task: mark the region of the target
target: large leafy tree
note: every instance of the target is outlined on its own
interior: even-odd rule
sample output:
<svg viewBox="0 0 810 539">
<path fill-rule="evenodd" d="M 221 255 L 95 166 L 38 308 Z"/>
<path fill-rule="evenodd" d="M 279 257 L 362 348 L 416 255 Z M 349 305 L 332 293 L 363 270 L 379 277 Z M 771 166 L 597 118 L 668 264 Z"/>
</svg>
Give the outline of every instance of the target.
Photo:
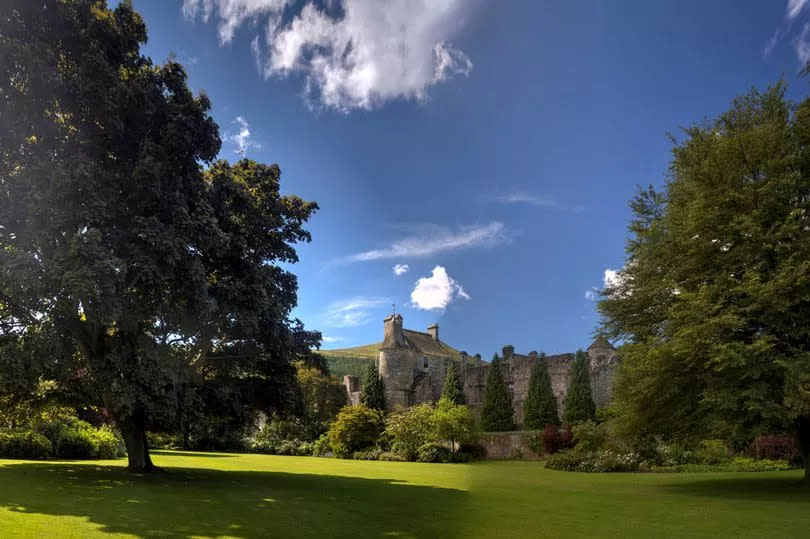
<svg viewBox="0 0 810 539">
<path fill-rule="evenodd" d="M 463 392 L 463 386 L 458 367 L 454 361 L 451 361 L 448 366 L 442 391 L 441 397 L 447 399 L 456 404 L 462 405 L 465 404 L 465 398 Z"/>
<path fill-rule="evenodd" d="M 531 373 L 527 395 L 524 404 L 524 428 L 531 429 L 540 429 L 546 426 L 560 424 L 557 401 L 554 395 L 548 368 L 548 361 L 545 354 L 541 352 L 533 363 Z"/>
<path fill-rule="evenodd" d="M 277 264 L 297 261 L 294 243 L 311 239 L 303 226 L 317 205 L 279 193 L 280 168 L 243 160 L 234 165 L 213 161 L 221 146 L 217 127 L 210 116 L 207 96 L 191 94 L 182 65 L 172 62 L 157 66 L 139 52 L 146 39 L 145 25 L 126 0 L 110 11 L 103 0 L 44 1 L 10 0 L 0 18 L 0 248 L 0 348 L 2 385 L 20 391 L 37 379 L 56 380 L 64 390 L 104 405 L 123 431 L 131 470 L 152 469 L 144 430 L 154 422 L 176 421 L 188 369 L 208 385 L 202 397 L 210 409 L 281 408 L 294 400 L 295 370 L 290 362 L 318 343 L 319 334 L 307 332 L 288 316 L 296 302 L 297 278 Z"/>
<path fill-rule="evenodd" d="M 488 370 L 485 385 L 484 403 L 482 407 L 481 426 L 484 431 L 508 431 L 514 429 L 513 405 L 502 370 L 502 361 L 499 356 L 495 354 Z"/>
<path fill-rule="evenodd" d="M 628 260 L 618 280 L 605 290 L 599 305 L 606 331 L 629 342 L 622 349 L 623 364 L 616 387 L 617 404 L 631 429 L 678 436 L 711 434 L 728 437 L 741 444 L 759 434 L 793 428 L 810 474 L 810 246 L 810 99 L 795 105 L 786 99 L 784 85 L 780 83 L 764 92 L 753 91 L 735 100 L 731 108 L 715 119 L 686 129 L 684 141 L 675 141 L 670 177 L 663 191 L 646 190 L 632 201 L 633 216 L 627 248 Z"/>
</svg>

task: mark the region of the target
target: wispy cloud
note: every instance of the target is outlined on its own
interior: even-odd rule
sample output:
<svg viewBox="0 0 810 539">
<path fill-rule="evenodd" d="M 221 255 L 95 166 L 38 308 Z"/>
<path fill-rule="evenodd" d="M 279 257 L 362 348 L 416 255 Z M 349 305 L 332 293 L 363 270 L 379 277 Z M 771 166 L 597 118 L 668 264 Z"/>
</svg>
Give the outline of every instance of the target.
<svg viewBox="0 0 810 539">
<path fill-rule="evenodd" d="M 400 276 L 408 272 L 409 268 L 408 264 L 396 264 L 393 268 L 393 272 L 396 276 Z"/>
<path fill-rule="evenodd" d="M 587 300 L 591 301 L 595 301 L 597 297 L 598 291 L 595 287 L 586 290 L 584 294 L 584 298 Z"/>
<path fill-rule="evenodd" d="M 810 23 L 804 25 L 800 34 L 794 41 L 795 51 L 802 67 L 806 66 L 810 60 Z"/>
<path fill-rule="evenodd" d="M 419 258 L 472 247 L 489 247 L 509 242 L 509 236 L 503 223 L 498 221 L 494 221 L 486 225 L 476 225 L 460 227 L 456 230 L 437 225 L 431 225 L 424 227 L 424 231 L 420 234 L 408 236 L 396 241 L 388 247 L 370 250 L 350 255 L 334 261 L 332 263 L 352 263 L 397 258 Z"/>
<path fill-rule="evenodd" d="M 568 206 L 561 204 L 553 198 L 541 196 L 520 192 L 513 192 L 506 195 L 495 197 L 496 202 L 504 204 L 522 204 L 545 208 L 552 208 L 580 213 L 585 209 L 583 205 Z"/>
<path fill-rule="evenodd" d="M 322 336 L 322 341 L 327 344 L 328 344 L 345 341 L 345 338 L 341 336 L 324 336 L 326 335 Z"/>
<path fill-rule="evenodd" d="M 781 29 L 777 28 L 774 32 L 770 39 L 766 43 L 763 50 L 763 58 L 768 58 L 774 49 L 781 35 Z"/>
<path fill-rule="evenodd" d="M 366 324 L 370 321 L 372 311 L 390 303 L 389 298 L 358 296 L 352 298 L 336 301 L 329 305 L 323 317 L 323 322 L 327 327 L 338 328 L 354 327 Z"/>
<path fill-rule="evenodd" d="M 808 3 L 808 0 L 788 0 L 787 5 L 786 11 L 786 16 L 790 19 L 795 19 Z"/>
<path fill-rule="evenodd" d="M 423 310 L 442 310 L 453 301 L 458 298 L 470 300 L 470 296 L 466 293 L 461 285 L 449 276 L 445 268 L 441 266 L 436 266 L 432 271 L 431 276 L 418 279 L 411 294 L 411 306 Z"/>
<path fill-rule="evenodd" d="M 245 157 L 248 149 L 253 148 L 259 149 L 262 146 L 251 139 L 251 133 L 249 124 L 242 116 L 238 116 L 232 121 L 239 126 L 239 131 L 235 134 L 226 136 L 225 138 L 236 145 L 235 153 L 239 154 L 241 157 Z"/>
<path fill-rule="evenodd" d="M 305 95 L 326 107 L 342 111 L 373 108 L 385 102 L 397 99 L 425 99 L 428 88 L 455 76 L 467 76 L 474 65 L 465 53 L 451 44 L 471 14 L 473 3 L 463 0 L 388 0 L 332 0 L 323 4 L 315 1 L 296 2 L 292 0 L 184 0 L 182 11 L 186 19 L 193 20 L 199 17 L 206 23 L 213 14 L 218 20 L 218 31 L 221 45 L 231 42 L 238 28 L 244 25 L 262 27 L 262 34 L 254 37 L 250 47 L 264 78 L 301 74 L 304 79 Z"/>
</svg>

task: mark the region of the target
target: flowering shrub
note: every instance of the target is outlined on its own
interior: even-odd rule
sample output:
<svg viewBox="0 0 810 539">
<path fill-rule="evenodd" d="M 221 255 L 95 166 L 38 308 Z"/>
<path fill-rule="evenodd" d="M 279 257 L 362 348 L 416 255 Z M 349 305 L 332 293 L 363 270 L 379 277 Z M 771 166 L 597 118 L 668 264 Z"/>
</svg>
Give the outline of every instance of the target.
<svg viewBox="0 0 810 539">
<path fill-rule="evenodd" d="M 575 450 L 567 450 L 555 454 L 546 461 L 545 467 L 551 469 L 569 471 L 592 472 L 630 472 L 638 470 L 640 461 L 638 453 L 624 453 L 608 450 L 587 452 Z"/>
</svg>

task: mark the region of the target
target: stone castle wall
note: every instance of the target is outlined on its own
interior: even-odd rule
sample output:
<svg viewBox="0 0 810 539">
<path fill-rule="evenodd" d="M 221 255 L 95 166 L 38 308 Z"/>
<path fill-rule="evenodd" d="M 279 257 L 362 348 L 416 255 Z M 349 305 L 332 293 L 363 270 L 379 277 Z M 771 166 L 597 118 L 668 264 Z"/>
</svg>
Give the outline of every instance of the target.
<svg viewBox="0 0 810 539">
<path fill-rule="evenodd" d="M 451 361 L 459 361 L 463 390 L 467 404 L 474 410 L 480 410 L 483 405 L 486 379 L 491 365 L 481 360 L 480 355 L 472 356 L 462 353 L 460 359 L 415 348 L 403 335 L 401 315 L 386 317 L 385 324 L 384 341 L 378 357 L 378 368 L 384 383 L 388 408 L 405 407 L 424 402 L 435 402 L 440 398 L 448 366 Z M 513 403 L 515 423 L 522 426 L 524 404 L 528 390 L 532 367 L 538 357 L 536 352 L 531 352 L 527 355 L 515 354 L 512 346 L 504 346 L 502 368 Z M 612 382 L 618 362 L 615 349 L 603 339 L 598 339 L 588 350 L 592 394 L 597 407 L 610 404 L 612 397 Z M 574 353 L 547 356 L 553 390 L 561 415 L 574 359 Z M 347 391 L 352 402 L 356 401 L 357 389 L 346 379 Z M 422 338 L 429 335 L 438 343 L 438 327 L 434 326 L 429 334 L 421 334 Z M 419 338 L 420 333 L 408 331 L 408 339 Z M 427 343 L 424 347 L 430 350 L 442 350 Z"/>
</svg>

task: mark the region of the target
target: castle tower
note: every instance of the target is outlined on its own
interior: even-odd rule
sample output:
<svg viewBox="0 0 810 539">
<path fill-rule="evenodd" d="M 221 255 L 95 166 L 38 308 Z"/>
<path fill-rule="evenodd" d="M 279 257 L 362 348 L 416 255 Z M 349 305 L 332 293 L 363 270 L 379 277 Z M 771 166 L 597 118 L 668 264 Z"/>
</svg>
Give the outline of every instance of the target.
<svg viewBox="0 0 810 539">
<path fill-rule="evenodd" d="M 605 406 L 610 404 L 612 400 L 612 384 L 616 368 L 618 364 L 616 350 L 603 335 L 599 335 L 592 344 L 588 347 L 587 352 L 589 359 L 591 388 L 593 399 L 597 406 Z"/>
<path fill-rule="evenodd" d="M 408 407 L 411 403 L 411 395 L 414 383 L 414 377 L 415 361 L 406 345 L 403 333 L 403 326 L 402 315 L 394 314 L 384 318 L 384 337 L 378 358 L 378 367 L 384 386 L 387 407 L 391 409 L 397 406 Z"/>
</svg>

